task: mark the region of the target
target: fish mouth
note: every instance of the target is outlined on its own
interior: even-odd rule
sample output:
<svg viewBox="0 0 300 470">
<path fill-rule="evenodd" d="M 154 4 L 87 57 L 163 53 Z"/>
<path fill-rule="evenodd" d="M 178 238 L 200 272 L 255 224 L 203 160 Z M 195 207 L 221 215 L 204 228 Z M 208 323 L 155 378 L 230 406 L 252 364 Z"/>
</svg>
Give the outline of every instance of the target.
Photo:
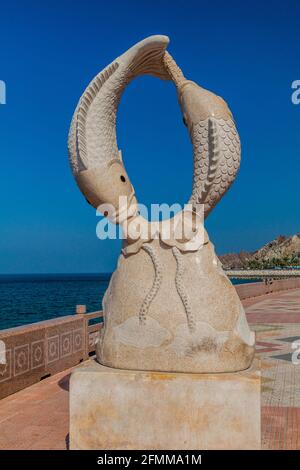
<svg viewBox="0 0 300 470">
<path fill-rule="evenodd" d="M 119 196 L 119 208 L 112 213 L 108 217 L 110 221 L 115 224 L 121 224 L 130 218 L 135 217 L 138 213 L 138 204 L 136 199 L 134 190 L 132 190 L 129 196 Z"/>
</svg>

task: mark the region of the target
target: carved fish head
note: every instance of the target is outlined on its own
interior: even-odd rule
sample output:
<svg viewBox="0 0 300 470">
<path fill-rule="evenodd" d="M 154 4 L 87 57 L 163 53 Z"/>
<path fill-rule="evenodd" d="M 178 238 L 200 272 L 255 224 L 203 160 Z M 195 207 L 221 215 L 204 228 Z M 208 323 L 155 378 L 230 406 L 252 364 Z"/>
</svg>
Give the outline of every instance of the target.
<svg viewBox="0 0 300 470">
<path fill-rule="evenodd" d="M 183 121 L 191 133 L 194 125 L 210 117 L 226 119 L 232 119 L 232 115 L 226 103 L 222 98 L 207 90 L 201 87 L 192 81 L 185 80 L 178 89 L 178 96 L 179 102 L 183 115 Z"/>
<path fill-rule="evenodd" d="M 133 215 L 137 210 L 137 202 L 135 196 L 134 189 L 130 181 L 122 161 L 118 159 L 114 159 L 109 162 L 80 172 L 76 177 L 76 181 L 87 201 L 95 208 L 103 207 L 102 212 L 107 212 L 111 219 L 118 222 L 122 221 L 122 215 L 127 210 L 127 217 Z"/>
</svg>

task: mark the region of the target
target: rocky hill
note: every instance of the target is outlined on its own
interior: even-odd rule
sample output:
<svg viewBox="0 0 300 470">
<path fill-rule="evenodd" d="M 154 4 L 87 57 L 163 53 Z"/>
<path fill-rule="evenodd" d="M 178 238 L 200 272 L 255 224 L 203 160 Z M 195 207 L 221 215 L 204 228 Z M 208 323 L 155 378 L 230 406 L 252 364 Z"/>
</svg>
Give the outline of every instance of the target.
<svg viewBox="0 0 300 470">
<path fill-rule="evenodd" d="M 300 265 L 300 234 L 299 234 L 288 237 L 281 235 L 254 252 L 245 252 L 225 254 L 219 257 L 222 263 L 224 268 L 257 268 L 257 269 L 287 266 L 291 266 Z"/>
</svg>

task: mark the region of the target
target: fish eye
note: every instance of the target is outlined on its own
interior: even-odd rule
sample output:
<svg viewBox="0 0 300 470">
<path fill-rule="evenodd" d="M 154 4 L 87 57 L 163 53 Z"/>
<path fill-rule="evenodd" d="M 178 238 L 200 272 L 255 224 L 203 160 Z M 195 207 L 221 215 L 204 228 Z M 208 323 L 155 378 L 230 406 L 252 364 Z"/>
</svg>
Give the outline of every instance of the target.
<svg viewBox="0 0 300 470">
<path fill-rule="evenodd" d="M 126 182 L 126 178 L 122 175 L 121 174 L 120 179 L 122 182 Z"/>
</svg>

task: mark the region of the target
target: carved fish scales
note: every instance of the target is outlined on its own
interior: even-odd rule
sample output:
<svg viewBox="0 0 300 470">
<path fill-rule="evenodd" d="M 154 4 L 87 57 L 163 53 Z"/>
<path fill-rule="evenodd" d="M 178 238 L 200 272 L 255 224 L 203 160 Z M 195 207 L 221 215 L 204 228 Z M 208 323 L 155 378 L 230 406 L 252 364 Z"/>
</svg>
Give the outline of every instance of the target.
<svg viewBox="0 0 300 470">
<path fill-rule="evenodd" d="M 229 119 L 224 119 L 208 118 L 193 126 L 191 137 L 193 145 L 194 163 L 194 168 L 193 189 L 190 201 L 193 205 L 198 204 L 204 204 L 205 215 L 207 215 L 215 206 L 229 188 L 234 181 L 240 165 L 240 140 L 233 120 Z M 213 138 L 216 143 L 211 143 Z"/>
</svg>

